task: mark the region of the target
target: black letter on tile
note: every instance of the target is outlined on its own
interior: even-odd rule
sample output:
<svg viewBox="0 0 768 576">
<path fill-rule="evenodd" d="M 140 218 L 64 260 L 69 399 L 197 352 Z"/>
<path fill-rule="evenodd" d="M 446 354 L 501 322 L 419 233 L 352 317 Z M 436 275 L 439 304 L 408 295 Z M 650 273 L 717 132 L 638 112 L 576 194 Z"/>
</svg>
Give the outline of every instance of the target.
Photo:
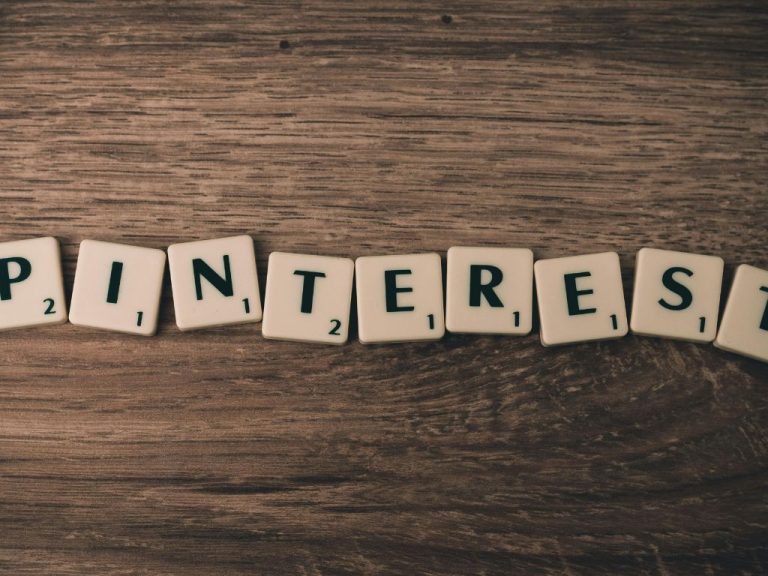
<svg viewBox="0 0 768 576">
<path fill-rule="evenodd" d="M 304 277 L 301 302 L 301 312 L 308 314 L 312 312 L 315 283 L 315 278 L 322 278 L 326 277 L 326 274 L 321 272 L 316 272 L 297 270 L 293 274 Z"/>
<path fill-rule="evenodd" d="M 11 284 L 21 282 L 25 280 L 30 276 L 31 270 L 31 266 L 30 261 L 22 257 L 12 257 L 0 259 L 0 300 L 11 300 Z M 11 279 L 9 268 L 10 263 L 16 263 L 19 267 L 19 274 Z"/>
<path fill-rule="evenodd" d="M 666 270 L 662 277 L 662 282 L 665 288 L 678 295 L 681 300 L 679 304 L 673 305 L 668 303 L 662 297 L 658 302 L 661 306 L 669 310 L 676 311 L 684 310 L 692 304 L 693 298 L 692 294 L 688 288 L 676 281 L 673 277 L 675 273 L 680 272 L 690 277 L 694 275 L 691 270 L 681 267 L 673 267 Z"/>
<path fill-rule="evenodd" d="M 223 278 L 216 273 L 204 260 L 197 258 L 192 260 L 197 300 L 203 300 L 201 281 L 202 276 L 221 293 L 225 296 L 230 297 L 234 295 L 230 266 L 229 256 L 224 254 L 223 258 L 225 274 Z"/>
<path fill-rule="evenodd" d="M 414 306 L 398 306 L 397 299 L 397 294 L 412 292 L 414 288 L 408 287 L 397 287 L 397 275 L 409 275 L 413 272 L 409 269 L 402 269 L 400 270 L 387 270 L 384 272 L 385 276 L 385 285 L 386 307 L 386 312 L 414 311 Z"/>
<path fill-rule="evenodd" d="M 760 327 L 761 330 L 768 331 L 768 301 L 766 305 L 761 322 Z M 760 288 L 761 291 L 768 293 L 768 287 L 762 285 Z"/>
<path fill-rule="evenodd" d="M 577 290 L 576 281 L 578 278 L 591 276 L 591 272 L 581 272 L 577 273 L 564 274 L 565 288 L 567 300 L 568 312 L 570 316 L 595 313 L 598 309 L 594 308 L 580 308 L 578 300 L 580 295 L 586 295 L 595 293 L 592 289 L 582 290 Z"/>
<path fill-rule="evenodd" d="M 112 264 L 111 272 L 108 289 L 107 302 L 114 304 L 118 302 L 119 291 L 120 287 L 123 268 L 123 263 L 115 261 Z"/>
<path fill-rule="evenodd" d="M 503 304 L 493 289 L 501 283 L 503 278 L 503 273 L 498 267 L 490 265 L 473 265 L 470 265 L 470 280 L 469 303 L 470 307 L 479 307 L 481 304 L 481 296 L 485 297 L 491 307 L 503 307 Z M 481 276 L 483 271 L 488 271 L 491 275 L 490 283 L 482 284 Z"/>
</svg>

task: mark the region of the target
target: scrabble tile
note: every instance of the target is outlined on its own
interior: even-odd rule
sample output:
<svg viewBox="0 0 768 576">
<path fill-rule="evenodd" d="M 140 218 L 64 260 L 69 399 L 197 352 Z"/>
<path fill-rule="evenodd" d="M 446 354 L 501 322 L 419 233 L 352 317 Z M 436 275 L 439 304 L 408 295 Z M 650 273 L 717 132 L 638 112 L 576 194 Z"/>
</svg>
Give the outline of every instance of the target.
<svg viewBox="0 0 768 576">
<path fill-rule="evenodd" d="M 273 252 L 269 258 L 262 331 L 263 336 L 269 339 L 340 344 L 347 342 L 354 271 L 354 261 L 344 258 Z"/>
<path fill-rule="evenodd" d="M 628 330 L 619 258 L 615 252 L 601 253 L 536 261 L 534 268 L 541 324 L 541 341 L 544 346 L 550 346 L 577 342 L 618 338 L 625 336 Z"/>
<path fill-rule="evenodd" d="M 233 237 L 176 244 L 168 247 L 168 253 L 176 322 L 180 330 L 185 330 L 261 321 L 262 313 L 254 247 L 250 236 L 242 235 Z"/>
<path fill-rule="evenodd" d="M 75 325 L 146 336 L 155 335 L 157 323 L 166 257 L 163 250 L 91 240 L 83 240 L 80 245 L 75 275 L 69 319 Z"/>
<path fill-rule="evenodd" d="M 59 246 L 57 240 L 51 236 L 33 239 L 0 243 L 0 330 L 19 328 L 40 325 L 64 323 L 67 318 L 67 314 L 61 267 Z"/>
<path fill-rule="evenodd" d="M 737 268 L 719 330 L 714 345 L 718 348 L 766 362 L 768 362 L 768 271 L 747 265 L 742 265 Z"/>
<path fill-rule="evenodd" d="M 532 328 L 533 296 L 533 254 L 531 250 L 510 248 L 453 247 L 448 250 L 447 260 L 446 305 L 446 327 L 450 332 L 494 334 L 529 334 Z"/>
<path fill-rule="evenodd" d="M 701 342 L 711 342 L 716 334 L 724 262 L 718 257 L 655 249 L 643 248 L 638 252 L 635 273 L 634 292 L 630 327 L 637 334 Z"/>
<path fill-rule="evenodd" d="M 440 339 L 444 334 L 444 323 L 441 257 L 435 253 L 420 254 L 365 257 L 358 258 L 355 263 L 359 337 L 361 343 L 396 342 Z"/>
</svg>

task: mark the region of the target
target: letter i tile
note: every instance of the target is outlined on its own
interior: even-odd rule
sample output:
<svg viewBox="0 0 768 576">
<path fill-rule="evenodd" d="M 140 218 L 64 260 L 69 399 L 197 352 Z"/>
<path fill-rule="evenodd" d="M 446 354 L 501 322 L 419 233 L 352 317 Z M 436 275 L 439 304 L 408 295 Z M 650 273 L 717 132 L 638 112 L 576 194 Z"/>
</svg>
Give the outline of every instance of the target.
<svg viewBox="0 0 768 576">
<path fill-rule="evenodd" d="M 80 245 L 69 317 L 71 324 L 151 337 L 156 331 L 166 256 L 163 250 L 91 240 L 83 240 Z"/>
</svg>

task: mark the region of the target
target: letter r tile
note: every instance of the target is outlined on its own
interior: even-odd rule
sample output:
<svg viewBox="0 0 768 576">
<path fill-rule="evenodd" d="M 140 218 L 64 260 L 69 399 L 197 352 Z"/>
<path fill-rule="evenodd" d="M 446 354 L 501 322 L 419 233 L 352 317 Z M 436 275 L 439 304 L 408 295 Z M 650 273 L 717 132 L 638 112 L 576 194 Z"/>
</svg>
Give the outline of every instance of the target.
<svg viewBox="0 0 768 576">
<path fill-rule="evenodd" d="M 451 247 L 447 253 L 446 326 L 449 331 L 459 333 L 504 334 L 524 335 L 530 333 L 532 328 L 533 298 L 533 253 L 530 249 L 487 247 Z"/>
</svg>

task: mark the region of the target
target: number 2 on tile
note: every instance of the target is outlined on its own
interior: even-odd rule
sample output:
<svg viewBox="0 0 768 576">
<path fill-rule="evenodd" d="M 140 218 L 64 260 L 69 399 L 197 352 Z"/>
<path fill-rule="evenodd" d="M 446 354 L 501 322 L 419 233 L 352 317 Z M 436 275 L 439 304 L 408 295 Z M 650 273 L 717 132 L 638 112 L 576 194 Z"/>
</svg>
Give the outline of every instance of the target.
<svg viewBox="0 0 768 576">
<path fill-rule="evenodd" d="M 45 315 L 55 314 L 54 306 L 55 302 L 52 298 L 47 298 L 42 301 L 45 303 L 47 303 L 47 307 L 44 312 Z"/>
<path fill-rule="evenodd" d="M 339 330 L 341 326 L 341 321 L 337 319 L 332 319 L 331 322 L 333 326 L 329 332 L 329 335 L 341 335 L 339 331 Z"/>
</svg>

